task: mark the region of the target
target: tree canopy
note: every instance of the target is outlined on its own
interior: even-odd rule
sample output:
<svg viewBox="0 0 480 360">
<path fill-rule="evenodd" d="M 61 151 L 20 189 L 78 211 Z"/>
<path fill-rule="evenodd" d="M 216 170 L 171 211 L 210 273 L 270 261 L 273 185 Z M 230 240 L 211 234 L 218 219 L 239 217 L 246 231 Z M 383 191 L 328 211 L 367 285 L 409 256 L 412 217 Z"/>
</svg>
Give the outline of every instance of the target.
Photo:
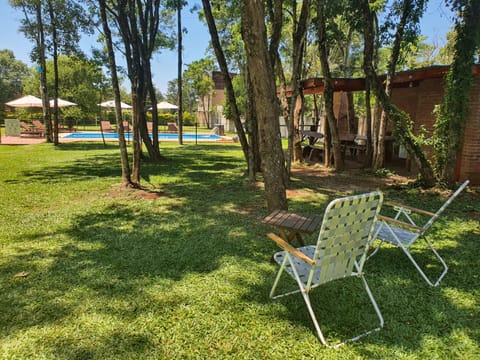
<svg viewBox="0 0 480 360">
<path fill-rule="evenodd" d="M 10 50 L 4 49 L 0 51 L 0 103 L 1 109 L 0 114 L 0 118 L 4 116 L 3 109 L 4 103 L 16 97 L 19 97 L 23 92 L 23 84 L 25 83 L 24 79 L 29 75 L 29 70 L 26 64 L 21 61 L 16 59 L 13 52 Z"/>
</svg>

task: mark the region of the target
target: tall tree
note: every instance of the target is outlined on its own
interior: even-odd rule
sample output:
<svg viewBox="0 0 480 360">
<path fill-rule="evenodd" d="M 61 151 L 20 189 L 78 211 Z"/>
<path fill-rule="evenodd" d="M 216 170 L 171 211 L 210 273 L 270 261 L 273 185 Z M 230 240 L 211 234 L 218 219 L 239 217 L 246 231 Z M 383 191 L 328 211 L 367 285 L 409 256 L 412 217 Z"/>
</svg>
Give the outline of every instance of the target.
<svg viewBox="0 0 480 360">
<path fill-rule="evenodd" d="M 50 112 L 47 86 L 46 79 L 46 45 L 44 25 L 44 16 L 41 1 L 29 0 L 10 0 L 10 4 L 15 8 L 21 9 L 24 15 L 20 29 L 28 39 L 34 42 L 35 46 L 31 53 L 31 60 L 39 65 L 36 66 L 40 79 L 40 93 L 42 100 L 43 121 L 46 128 L 46 136 L 47 142 L 53 142 L 52 129 L 50 118 Z"/>
<path fill-rule="evenodd" d="M 187 65 L 187 67 L 184 73 L 184 83 L 193 88 L 199 99 L 202 111 L 204 115 L 204 120 L 208 128 L 212 126 L 210 114 L 211 112 L 211 100 L 214 89 L 214 84 L 212 78 L 212 73 L 215 69 L 214 59 L 210 58 L 201 58 L 203 59 L 196 60 Z"/>
<path fill-rule="evenodd" d="M 224 115 L 230 120 L 234 122 L 241 146 L 247 163 L 249 180 L 254 181 L 261 167 L 258 140 L 258 127 L 254 109 L 254 97 L 251 91 L 247 91 L 244 97 L 247 101 L 241 106 L 242 93 L 239 89 L 248 89 L 250 85 L 249 73 L 246 64 L 245 54 L 241 32 L 240 9 L 241 2 L 237 1 L 224 2 L 224 6 L 210 6 L 211 1 L 205 1 L 203 14 L 209 28 L 212 40 L 211 44 L 214 51 L 221 71 L 225 80 L 225 88 L 226 98 L 224 110 Z M 239 81 L 243 82 L 239 87 Z M 241 115 L 245 121 L 242 122 Z M 233 79 L 232 74 L 236 74 Z"/>
<path fill-rule="evenodd" d="M 325 0 L 317 0 L 317 21 L 318 43 L 324 83 L 324 96 L 326 116 L 330 133 L 333 152 L 333 156 L 336 170 L 344 170 L 344 161 L 341 149 L 341 145 L 337 126 L 337 122 L 334 114 L 333 105 L 333 96 L 334 92 L 332 78 L 328 60 L 326 28 L 325 5 Z M 330 157 L 326 154 L 326 163 L 327 165 Z M 327 142 L 324 146 L 328 147 Z"/>
<path fill-rule="evenodd" d="M 132 102 L 132 135 L 133 158 L 132 173 L 132 182 L 138 186 L 140 182 L 140 169 L 142 150 L 142 140 L 152 160 L 161 160 L 160 151 L 156 134 L 158 122 L 158 118 L 156 106 L 152 106 L 153 126 L 153 139 L 148 135 L 146 120 L 146 114 L 147 92 L 149 96 L 151 104 L 156 104 L 156 92 L 153 85 L 151 67 L 151 58 L 154 52 L 162 46 L 172 45 L 164 30 L 169 28 L 164 28 L 160 32 L 160 21 L 165 27 L 170 25 L 173 12 L 172 4 L 166 4 L 158 0 L 118 0 L 107 7 L 108 12 L 114 20 L 121 36 L 127 65 L 127 74 L 131 84 Z"/>
<path fill-rule="evenodd" d="M 468 104 L 470 99 L 473 80 L 472 68 L 476 54 L 480 47 L 480 2 L 476 0 L 460 0 L 451 2 L 453 10 L 457 10 L 460 15 L 455 26 L 456 38 L 454 49 L 453 61 L 445 80 L 445 94 L 437 115 L 435 127 L 434 141 L 436 167 L 440 182 L 450 185 L 454 182 L 456 173 L 458 153 L 462 143 L 464 132 L 469 116 Z"/>
<path fill-rule="evenodd" d="M 4 49 L 5 50 L 0 50 L 0 119 L 3 119 L 5 102 L 21 95 L 23 87 L 23 80 L 29 75 L 29 71 L 27 65 L 21 61 L 16 59 L 12 51 Z"/>
<path fill-rule="evenodd" d="M 48 22 L 46 27 L 48 36 L 47 47 L 48 52 L 52 55 L 53 61 L 53 65 L 54 81 L 51 90 L 54 100 L 53 113 L 53 141 L 56 146 L 59 142 L 58 135 L 58 129 L 59 111 L 57 102 L 59 87 L 58 60 L 59 52 L 66 54 L 81 54 L 79 44 L 81 33 L 92 33 L 92 29 L 93 25 L 83 8 L 76 0 L 48 0 L 45 5 L 48 16 Z"/>
<path fill-rule="evenodd" d="M 177 69 L 178 77 L 178 103 L 178 136 L 179 144 L 182 145 L 183 143 L 183 97 L 182 74 L 182 31 L 181 14 L 183 5 L 181 0 L 177 0 L 177 20 L 178 54 L 178 65 Z"/>
<path fill-rule="evenodd" d="M 57 20 L 54 9 L 52 0 L 48 0 L 47 3 L 48 11 L 50 19 L 50 23 L 52 46 L 53 58 L 54 80 L 53 92 L 54 104 L 53 113 L 54 117 L 53 124 L 53 141 L 54 145 L 58 145 L 59 141 L 58 136 L 58 123 L 59 119 L 58 98 L 59 77 L 58 74 L 58 35 L 57 31 L 58 27 Z"/>
<path fill-rule="evenodd" d="M 265 16 L 263 1 L 247 0 L 242 2 L 241 8 L 242 30 L 253 93 L 255 97 L 255 109 L 258 120 L 260 147 L 263 175 L 268 210 L 281 209 L 287 209 L 288 205 L 286 197 L 286 177 L 278 117 L 278 110 L 275 79 L 273 69 L 272 60 L 269 54 L 267 43 L 267 34 L 264 20 Z"/>
<path fill-rule="evenodd" d="M 85 120 L 95 117 L 98 113 L 99 94 L 104 76 L 100 68 L 96 62 L 77 56 L 72 56 L 60 55 L 58 58 L 58 77 L 63 80 L 59 83 L 58 94 L 59 97 L 77 103 L 76 107 L 62 109 L 62 113 L 75 116 L 79 120 Z M 38 96 L 39 92 L 39 79 L 37 74 L 31 74 L 26 79 L 23 92 Z M 47 77 L 47 86 L 53 89 L 54 78 L 53 63 L 53 59 L 46 61 Z"/>
<path fill-rule="evenodd" d="M 406 45 L 416 43 L 418 39 L 419 23 L 420 19 L 424 12 L 426 4 L 425 0 L 399 0 L 392 3 L 391 8 L 391 13 L 383 29 L 382 33 L 387 34 L 389 29 L 395 28 L 392 47 L 387 69 L 387 73 L 385 85 L 385 95 L 391 99 L 393 87 L 393 78 L 396 72 L 396 68 L 402 48 L 402 46 L 405 50 Z M 378 126 L 378 136 L 373 140 L 374 149 L 373 156 L 374 154 L 373 168 L 376 170 L 382 168 L 385 162 L 385 142 L 388 120 L 388 113 L 383 110 Z"/>
<path fill-rule="evenodd" d="M 122 185 L 125 187 L 135 186 L 131 179 L 131 173 L 124 133 L 121 105 L 121 101 L 119 83 L 117 75 L 117 69 L 111 32 L 108 24 L 106 6 L 106 0 L 99 0 L 99 7 L 101 20 L 108 54 L 112 85 L 115 102 L 115 111 L 117 127 L 119 134 L 119 138 L 122 174 Z"/>
<path fill-rule="evenodd" d="M 286 101 L 285 91 L 279 92 L 282 98 L 282 104 L 287 107 L 284 111 L 284 116 L 287 124 L 288 132 L 288 145 L 287 170 L 290 174 L 291 162 L 302 160 L 301 137 L 299 131 L 300 116 L 303 109 L 303 99 L 300 90 L 301 85 L 300 81 L 303 74 L 303 69 L 307 37 L 307 32 L 310 22 L 311 2 L 307 0 L 302 1 L 299 15 L 297 9 L 297 2 L 290 2 L 291 8 L 292 31 L 291 80 L 290 82 L 291 92 L 290 102 Z M 276 70 L 279 75 L 281 82 L 280 90 L 286 89 L 286 77 L 284 73 L 280 55 L 277 50 L 277 53 L 272 55 L 276 58 Z M 275 4 L 280 3 L 275 11 L 273 6 L 270 16 L 274 24 L 273 28 L 281 28 L 281 17 L 278 13 L 282 14 L 281 3 L 277 1 Z M 277 31 L 272 30 L 274 37 Z"/>
<path fill-rule="evenodd" d="M 46 73 L 46 55 L 45 36 L 41 3 L 35 4 L 36 24 L 37 35 L 36 38 L 36 54 L 35 58 L 39 63 L 38 69 L 40 73 L 40 92 L 42 101 L 43 121 L 45 125 L 46 131 L 47 142 L 53 142 L 53 136 L 52 132 L 50 108 L 49 103 Z M 28 7 L 24 6 L 24 10 Z M 25 16 L 27 16 L 25 10 Z"/>
<path fill-rule="evenodd" d="M 55 101 L 54 112 L 54 126 L 51 125 L 49 99 L 51 94 L 56 99 L 58 95 L 58 85 L 59 85 L 57 64 L 58 52 L 62 51 L 66 54 L 79 52 L 80 31 L 91 31 L 89 18 L 84 14 L 83 7 L 77 2 L 73 0 L 50 0 L 46 1 L 26 0 L 9 0 L 12 6 L 22 9 L 24 14 L 21 30 L 27 37 L 35 42 L 35 47 L 32 53 L 32 60 L 38 63 L 38 69 L 40 77 L 40 93 L 42 97 L 44 118 L 46 130 L 47 141 L 58 144 L 58 107 Z M 53 94 L 49 93 L 50 89 L 46 85 L 47 79 L 46 58 L 48 51 L 52 54 L 54 61 L 53 69 L 56 79 L 53 85 Z"/>
<path fill-rule="evenodd" d="M 364 21 L 365 60 L 369 60 L 364 62 L 364 69 L 367 82 L 374 93 L 383 110 L 392 121 L 394 125 L 394 137 L 404 145 L 408 153 L 418 167 L 422 180 L 427 186 L 431 186 L 435 184 L 435 179 L 432 167 L 425 154 L 420 143 L 413 133 L 412 128 L 412 122 L 408 114 L 400 110 L 386 93 L 382 83 L 377 74 L 373 58 L 374 46 L 374 22 L 374 9 L 371 8 L 369 0 L 362 0 L 362 9 Z"/>
</svg>

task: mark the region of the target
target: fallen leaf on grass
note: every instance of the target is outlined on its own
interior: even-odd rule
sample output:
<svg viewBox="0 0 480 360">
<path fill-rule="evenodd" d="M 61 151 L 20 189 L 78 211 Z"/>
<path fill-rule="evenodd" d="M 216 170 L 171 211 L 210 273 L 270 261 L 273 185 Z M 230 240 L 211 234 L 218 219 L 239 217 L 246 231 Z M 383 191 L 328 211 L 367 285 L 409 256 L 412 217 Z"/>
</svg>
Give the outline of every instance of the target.
<svg viewBox="0 0 480 360">
<path fill-rule="evenodd" d="M 15 273 L 14 277 L 25 277 L 29 276 L 29 273 L 25 272 L 21 272 L 16 274 Z"/>
</svg>

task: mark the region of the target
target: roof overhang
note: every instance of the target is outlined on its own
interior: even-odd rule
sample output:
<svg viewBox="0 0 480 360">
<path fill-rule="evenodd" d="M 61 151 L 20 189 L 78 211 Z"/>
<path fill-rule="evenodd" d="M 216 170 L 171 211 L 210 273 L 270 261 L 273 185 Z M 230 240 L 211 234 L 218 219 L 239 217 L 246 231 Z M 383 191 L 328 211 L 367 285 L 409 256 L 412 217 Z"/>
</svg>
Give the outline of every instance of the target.
<svg viewBox="0 0 480 360">
<path fill-rule="evenodd" d="M 395 75 L 393 81 L 394 88 L 415 87 L 421 82 L 428 79 L 443 78 L 447 73 L 450 67 L 449 65 L 440 65 L 400 72 Z M 346 92 L 361 91 L 365 90 L 365 78 L 335 78 L 331 80 L 334 91 L 339 92 Z M 324 90 L 324 78 L 310 78 L 301 81 L 302 90 L 304 95 L 322 94 Z M 473 65 L 472 73 L 475 77 L 480 74 L 480 65 Z M 291 88 L 287 85 L 287 96 L 291 96 Z M 385 74 L 379 78 L 384 82 L 386 78 Z"/>
</svg>

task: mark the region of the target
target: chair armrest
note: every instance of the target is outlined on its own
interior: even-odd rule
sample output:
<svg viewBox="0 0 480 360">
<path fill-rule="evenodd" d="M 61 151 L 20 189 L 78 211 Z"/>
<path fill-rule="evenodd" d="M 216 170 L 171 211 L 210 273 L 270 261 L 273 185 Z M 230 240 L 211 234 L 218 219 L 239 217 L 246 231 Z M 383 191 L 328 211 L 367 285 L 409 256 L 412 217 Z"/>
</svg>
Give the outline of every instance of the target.
<svg viewBox="0 0 480 360">
<path fill-rule="evenodd" d="M 393 202 L 385 202 L 385 204 L 393 207 L 397 207 L 406 209 L 412 211 L 430 216 L 434 216 L 436 214 L 429 211 L 424 210 L 401 204 Z"/>
<path fill-rule="evenodd" d="M 413 229 L 417 231 L 423 231 L 424 229 L 415 225 L 391 218 L 381 215 L 377 215 L 377 219 L 381 221 L 388 222 L 398 225 L 403 226 L 408 228 Z"/>
<path fill-rule="evenodd" d="M 284 250 L 288 252 L 311 265 L 315 265 L 315 261 L 304 254 L 292 246 L 287 242 L 280 237 L 275 234 L 271 233 L 270 233 L 266 235 L 275 242 Z"/>
</svg>

